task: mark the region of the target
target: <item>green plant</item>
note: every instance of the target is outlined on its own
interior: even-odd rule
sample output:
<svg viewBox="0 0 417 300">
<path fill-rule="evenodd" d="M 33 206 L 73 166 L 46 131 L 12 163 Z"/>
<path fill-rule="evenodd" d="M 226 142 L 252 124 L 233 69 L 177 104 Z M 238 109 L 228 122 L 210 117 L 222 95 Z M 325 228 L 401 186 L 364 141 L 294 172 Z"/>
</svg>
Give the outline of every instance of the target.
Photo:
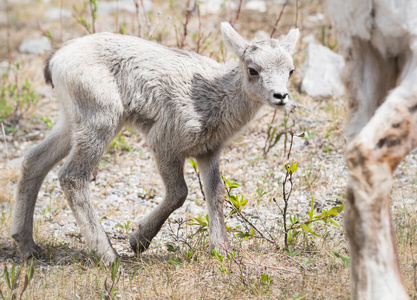
<svg viewBox="0 0 417 300">
<path fill-rule="evenodd" d="M 247 218 L 245 216 L 242 211 L 247 204 L 249 199 L 244 199 L 243 195 L 234 195 L 232 192 L 233 189 L 240 187 L 240 184 L 234 182 L 226 179 L 224 176 L 222 176 L 225 186 L 226 191 L 225 200 L 227 204 L 231 207 L 231 211 L 228 215 L 229 218 L 232 215 L 236 215 L 245 226 L 247 230 L 246 232 L 238 231 L 239 232 L 235 235 L 244 239 L 244 240 L 250 237 L 255 237 L 262 238 L 273 244 L 275 244 L 274 238 L 272 236 L 267 230 L 266 235 L 261 231 Z M 255 236 L 255 230 L 259 235 L 260 236 Z M 266 236 L 268 233 L 269 237 Z"/>
<path fill-rule="evenodd" d="M 76 21 L 85 28 L 88 33 L 91 34 L 96 32 L 95 24 L 97 17 L 97 0 L 88 0 L 88 2 L 84 2 L 84 7 L 80 11 L 75 5 L 74 3 L 73 7 L 73 11 L 74 11 L 73 15 Z M 85 14 L 87 10 L 87 5 L 88 7 L 89 13 L 91 17 L 91 23 L 87 22 L 83 15 L 84 14 Z"/>
<path fill-rule="evenodd" d="M 197 176 L 199 184 L 200 190 L 203 196 L 204 201 L 206 201 L 205 195 L 202 183 L 199 172 L 198 173 L 197 166 L 197 162 L 193 159 L 191 157 L 190 162 Z"/>
<path fill-rule="evenodd" d="M 194 218 L 189 222 L 185 223 L 188 225 L 197 226 L 199 226 L 197 230 L 194 234 L 194 235 L 201 232 L 207 231 L 209 227 L 209 217 L 207 213 L 205 216 L 199 214 L 198 216 Z"/>
<path fill-rule="evenodd" d="M 129 221 L 125 222 L 123 224 L 119 224 L 119 223 L 115 225 L 117 227 L 123 230 L 124 233 L 127 237 L 129 230 L 130 230 L 132 226 L 131 227 L 131 222 Z"/>
<path fill-rule="evenodd" d="M 104 299 L 106 300 L 111 299 L 109 298 L 116 299 L 117 297 L 117 292 L 118 290 L 116 286 L 120 278 L 120 274 L 119 269 L 121 260 L 121 258 L 119 258 L 111 264 L 110 271 L 111 284 L 109 286 L 107 283 L 107 278 L 105 279 L 104 284 Z"/>
<path fill-rule="evenodd" d="M 112 147 L 116 152 L 125 151 L 130 151 L 131 147 L 127 144 L 123 135 L 123 133 L 121 133 L 116 136 L 116 138 L 112 141 L 111 145 L 111 149 Z"/>
<path fill-rule="evenodd" d="M 312 197 L 310 209 L 307 213 L 307 220 L 301 222 L 297 216 L 293 215 L 290 216 L 290 221 L 287 234 L 288 243 L 292 243 L 295 237 L 302 231 L 309 233 L 315 236 L 321 236 L 313 229 L 313 224 L 318 224 L 323 225 L 330 224 L 337 227 L 340 227 L 340 224 L 333 218 L 344 210 L 344 204 L 332 207 L 328 210 L 323 209 L 323 212 L 320 214 L 316 214 L 316 211 L 314 203 L 314 197 Z"/>
<path fill-rule="evenodd" d="M 7 286 L 9 289 L 9 294 L 8 298 L 13 300 L 18 298 L 22 300 L 23 295 L 27 288 L 34 275 L 33 261 L 32 259 L 29 266 L 26 265 L 22 268 L 17 268 L 14 262 L 11 267 L 10 274 L 6 265 L 4 268 L 4 275 Z M 20 277 L 22 273 L 22 269 L 26 269 L 26 273 L 22 281 Z M 0 294 L 5 300 L 5 298 L 0 289 Z"/>
<path fill-rule="evenodd" d="M 288 249 L 283 251 L 285 252 L 284 253 L 288 255 L 292 258 L 293 258 L 301 253 L 299 252 L 301 251 L 296 250 L 298 251 L 294 251 L 292 247 L 293 246 L 288 246 Z"/>
<path fill-rule="evenodd" d="M 11 83 L 9 73 L 3 76 L 0 82 L 0 122 L 3 122 L 5 120 L 9 120 L 10 123 L 15 124 L 20 120 L 33 104 L 36 104 L 38 100 L 38 95 L 33 89 L 31 84 L 27 78 L 25 80 L 23 84 L 20 84 L 19 75 L 21 68 L 19 63 L 15 63 L 13 66 L 14 77 L 14 81 L 15 82 Z"/>
<path fill-rule="evenodd" d="M 52 128 L 53 126 L 52 127 L 52 122 L 50 118 L 43 116 L 41 116 L 41 119 L 45 124 L 48 128 Z"/>
<path fill-rule="evenodd" d="M 271 121 L 268 125 L 267 132 L 267 136 L 263 150 L 264 154 L 264 157 L 266 157 L 268 153 L 279 141 L 284 133 L 284 131 L 278 131 L 278 126 L 275 122 L 276 112 L 275 110 Z M 283 122 L 283 123 L 279 126 L 284 125 L 285 128 L 288 119 L 285 114 Z"/>
<path fill-rule="evenodd" d="M 350 263 L 350 261 L 349 257 L 346 257 L 342 256 L 337 252 L 333 251 L 329 251 L 329 252 L 336 260 L 340 260 L 344 267 L 348 267 Z"/>
</svg>

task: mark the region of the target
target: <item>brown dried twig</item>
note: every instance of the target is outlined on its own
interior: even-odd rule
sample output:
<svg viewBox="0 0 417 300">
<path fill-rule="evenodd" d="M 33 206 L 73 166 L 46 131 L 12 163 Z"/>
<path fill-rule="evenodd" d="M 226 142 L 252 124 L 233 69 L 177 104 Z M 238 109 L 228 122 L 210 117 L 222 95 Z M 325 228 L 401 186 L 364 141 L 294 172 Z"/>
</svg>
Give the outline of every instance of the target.
<svg viewBox="0 0 417 300">
<path fill-rule="evenodd" d="M 279 23 L 284 12 L 286 6 L 288 2 L 288 0 L 283 4 L 283 6 L 277 18 L 273 27 L 273 29 L 271 33 L 270 37 L 273 38 L 276 31 L 278 27 L 278 23 Z"/>
</svg>

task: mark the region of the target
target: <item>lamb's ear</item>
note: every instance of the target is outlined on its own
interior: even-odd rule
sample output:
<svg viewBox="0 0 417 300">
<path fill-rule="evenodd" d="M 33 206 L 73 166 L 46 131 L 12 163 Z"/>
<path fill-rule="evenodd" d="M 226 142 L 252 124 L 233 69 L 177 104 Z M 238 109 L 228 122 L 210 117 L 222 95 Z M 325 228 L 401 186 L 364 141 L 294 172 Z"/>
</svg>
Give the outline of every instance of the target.
<svg viewBox="0 0 417 300">
<path fill-rule="evenodd" d="M 283 39 L 280 42 L 281 46 L 288 52 L 292 55 L 295 51 L 296 49 L 296 45 L 299 38 L 300 33 L 298 28 L 296 29 L 291 29 L 287 36 Z"/>
<path fill-rule="evenodd" d="M 222 22 L 221 25 L 221 29 L 223 40 L 225 44 L 234 54 L 240 58 L 248 44 L 248 42 L 239 35 L 228 22 Z"/>
</svg>

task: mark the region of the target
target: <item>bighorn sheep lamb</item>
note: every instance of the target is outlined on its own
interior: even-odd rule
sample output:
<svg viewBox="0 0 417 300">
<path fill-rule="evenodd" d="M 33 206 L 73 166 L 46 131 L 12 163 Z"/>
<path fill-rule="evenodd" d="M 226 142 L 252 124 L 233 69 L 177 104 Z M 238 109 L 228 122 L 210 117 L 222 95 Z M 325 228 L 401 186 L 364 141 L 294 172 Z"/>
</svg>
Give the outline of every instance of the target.
<svg viewBox="0 0 417 300">
<path fill-rule="evenodd" d="M 346 64 L 343 77 L 349 96 L 349 114 L 347 126 L 348 145 L 347 150 L 347 159 L 350 177 L 347 189 L 347 204 L 345 218 L 345 229 L 350 243 L 351 259 L 351 299 L 409 299 L 399 269 L 394 228 L 390 208 L 390 193 L 395 169 L 403 157 L 417 145 L 417 1 L 399 0 L 328 0 L 329 11 L 334 20 L 339 37 L 338 42 L 344 53 Z"/>
<path fill-rule="evenodd" d="M 287 103 L 287 83 L 294 69 L 292 57 L 299 35 L 298 29 L 292 29 L 283 40 L 269 39 L 256 39 L 250 42 L 246 41 L 227 23 L 222 23 L 221 27 L 224 43 L 240 59 L 226 64 L 221 64 L 196 54 L 166 47 L 134 37 L 107 33 L 90 35 L 68 42 L 47 59 L 45 69 L 45 78 L 54 88 L 61 103 L 60 121 L 43 142 L 27 152 L 24 159 L 15 203 L 11 233 L 23 255 L 28 256 L 40 251 L 32 236 L 34 207 L 42 181 L 53 166 L 65 157 L 69 156 L 59 171 L 59 181 L 82 233 L 89 247 L 107 263 L 113 262 L 118 256 L 101 225 L 90 201 L 89 179 L 93 169 L 98 163 L 108 144 L 124 125 L 131 126 L 142 132 L 154 154 L 160 174 L 165 184 L 165 196 L 162 202 L 148 215 L 139 221 L 139 229 L 129 236 L 131 246 L 135 252 L 145 251 L 170 214 L 184 203 L 188 192 L 183 173 L 184 159 L 191 156 L 196 158 L 203 179 L 210 220 L 209 236 L 210 250 L 216 248 L 221 251 L 229 248 L 223 217 L 224 186 L 219 170 L 219 156 L 224 145 L 248 123 L 263 104 L 279 109 Z"/>
</svg>

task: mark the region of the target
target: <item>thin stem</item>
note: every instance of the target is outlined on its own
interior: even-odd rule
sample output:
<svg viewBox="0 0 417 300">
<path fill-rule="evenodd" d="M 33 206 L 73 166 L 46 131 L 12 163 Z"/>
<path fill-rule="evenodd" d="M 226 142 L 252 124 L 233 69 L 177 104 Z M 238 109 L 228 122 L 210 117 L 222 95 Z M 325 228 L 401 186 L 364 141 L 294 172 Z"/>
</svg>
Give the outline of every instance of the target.
<svg viewBox="0 0 417 300">
<path fill-rule="evenodd" d="M 286 6 L 288 2 L 288 0 L 283 4 L 283 6 L 276 20 L 272 31 L 270 37 L 273 38 L 276 31 L 278 27 L 278 23 L 279 23 L 284 12 Z"/>
<path fill-rule="evenodd" d="M 7 140 L 4 128 L 3 122 L 1 123 L 2 133 L 4 137 L 4 142 L 5 146 L 6 154 L 7 161 L 9 161 L 8 151 Z"/>
<path fill-rule="evenodd" d="M 240 14 L 243 1 L 244 0 L 239 0 L 238 8 L 236 13 L 235 20 L 231 19 L 230 22 L 231 26 L 234 26 L 237 21 L 238 21 Z"/>
<path fill-rule="evenodd" d="M 244 216 L 234 204 L 234 203 L 227 198 L 226 197 L 226 202 L 230 204 L 235 210 L 241 218 L 255 230 L 259 233 L 262 238 L 273 244 L 275 244 L 276 243 L 272 240 L 266 237 L 257 227 Z M 230 196 L 230 192 L 227 188 L 226 190 L 227 191 L 229 198 Z"/>
<path fill-rule="evenodd" d="M 298 4 L 298 0 L 296 0 L 296 9 L 295 24 L 295 28 L 299 27 L 298 26 L 298 9 L 299 5 Z"/>
<path fill-rule="evenodd" d="M 145 17 L 148 33 L 149 35 L 151 25 L 147 12 L 145 8 L 144 1 L 142 0 L 140 0 L 140 2 L 142 9 L 143 13 Z"/>
<path fill-rule="evenodd" d="M 134 0 L 135 8 L 136 12 L 136 16 L 138 24 L 138 36 L 142 38 L 143 37 L 142 30 L 140 14 L 140 9 L 139 0 Z"/>
<path fill-rule="evenodd" d="M 202 38 L 202 27 L 201 18 L 199 2 L 200 1 L 196 0 L 195 4 L 197 11 L 199 25 L 198 26 L 198 36 L 196 49 L 196 53 L 199 53 L 200 49 L 200 46 Z"/>
<path fill-rule="evenodd" d="M 63 42 L 63 13 L 62 15 L 63 7 L 63 1 L 65 0 L 61 0 L 60 3 L 60 41 Z"/>
<path fill-rule="evenodd" d="M 200 176 L 200 175 L 197 171 L 196 169 L 195 172 L 198 178 L 199 184 L 200 189 L 203 196 L 204 201 L 206 201 L 206 199 L 202 183 Z"/>
<path fill-rule="evenodd" d="M 116 28 L 115 32 L 118 33 L 119 31 L 119 2 L 120 1 L 116 0 L 116 8 L 115 23 Z"/>
<path fill-rule="evenodd" d="M 10 19 L 9 12 L 10 8 L 8 0 L 6 0 L 6 25 L 7 39 L 6 44 L 7 42 L 7 48 L 8 60 L 9 64 L 8 69 L 10 70 L 12 64 L 12 60 L 10 42 Z"/>
</svg>

